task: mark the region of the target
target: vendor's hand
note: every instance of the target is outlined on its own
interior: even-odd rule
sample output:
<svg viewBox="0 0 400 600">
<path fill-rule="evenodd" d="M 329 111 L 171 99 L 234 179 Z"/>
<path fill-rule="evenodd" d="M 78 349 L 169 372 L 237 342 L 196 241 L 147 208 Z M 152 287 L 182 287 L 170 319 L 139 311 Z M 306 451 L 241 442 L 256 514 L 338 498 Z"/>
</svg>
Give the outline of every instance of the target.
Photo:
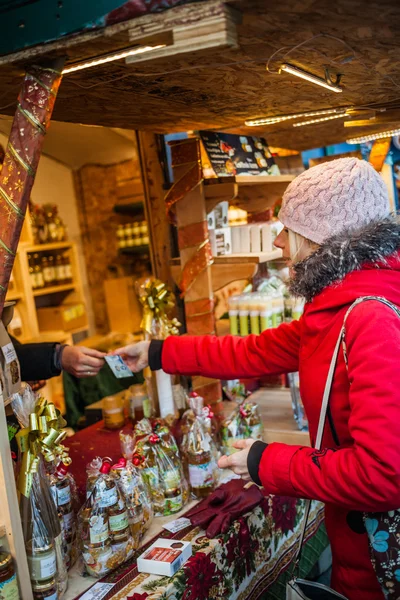
<svg viewBox="0 0 400 600">
<path fill-rule="evenodd" d="M 61 361 L 63 370 L 78 378 L 92 377 L 98 374 L 104 363 L 104 358 L 105 354 L 96 350 L 82 346 L 67 346 L 63 349 Z"/>
<path fill-rule="evenodd" d="M 132 344 L 115 350 L 112 354 L 116 355 L 120 355 L 126 364 L 134 374 L 149 366 L 149 353 L 150 341 L 142 341 L 135 344 Z"/>
<path fill-rule="evenodd" d="M 256 440 L 250 439 L 243 439 L 241 440 L 237 440 L 233 445 L 234 448 L 241 450 L 240 452 L 237 452 L 229 456 L 222 456 L 218 461 L 218 468 L 228 468 L 232 470 L 235 474 L 240 475 L 244 477 L 249 477 L 247 462 L 248 455 L 251 447 Z"/>
</svg>

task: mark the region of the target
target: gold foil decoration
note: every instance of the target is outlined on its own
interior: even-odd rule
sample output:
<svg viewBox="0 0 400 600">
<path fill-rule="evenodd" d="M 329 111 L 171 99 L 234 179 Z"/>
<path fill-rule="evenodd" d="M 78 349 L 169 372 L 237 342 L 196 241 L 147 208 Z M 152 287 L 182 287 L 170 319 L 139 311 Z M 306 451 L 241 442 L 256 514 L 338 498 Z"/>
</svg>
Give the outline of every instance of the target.
<svg viewBox="0 0 400 600">
<path fill-rule="evenodd" d="M 139 299 L 143 307 L 143 316 L 141 324 L 141 329 L 153 337 L 155 333 L 154 328 L 154 321 L 160 334 L 163 339 L 169 335 L 178 335 L 180 323 L 176 318 L 170 319 L 167 314 L 175 305 L 175 299 L 173 294 L 163 282 L 157 279 L 150 278 L 138 286 L 138 290 Z"/>
</svg>

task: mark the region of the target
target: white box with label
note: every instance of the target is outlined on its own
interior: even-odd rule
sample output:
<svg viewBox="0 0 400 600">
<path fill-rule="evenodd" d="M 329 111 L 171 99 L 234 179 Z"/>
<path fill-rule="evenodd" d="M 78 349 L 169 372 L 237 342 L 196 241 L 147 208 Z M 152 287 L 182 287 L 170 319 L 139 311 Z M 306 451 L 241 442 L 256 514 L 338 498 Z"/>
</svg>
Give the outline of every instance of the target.
<svg viewBox="0 0 400 600">
<path fill-rule="evenodd" d="M 209 231 L 209 237 L 211 245 L 212 251 L 213 256 L 223 256 L 227 255 L 232 254 L 232 249 L 231 228 L 227 227 Z"/>
<path fill-rule="evenodd" d="M 228 212 L 229 210 L 229 204 L 226 200 L 216 205 L 214 209 L 207 215 L 207 224 L 209 230 L 227 228 L 229 224 Z"/>
<path fill-rule="evenodd" d="M 137 565 L 138 571 L 158 575 L 169 576 L 173 576 L 192 555 L 192 547 L 191 542 L 176 540 L 170 540 L 159 538 L 137 559 Z"/>
</svg>

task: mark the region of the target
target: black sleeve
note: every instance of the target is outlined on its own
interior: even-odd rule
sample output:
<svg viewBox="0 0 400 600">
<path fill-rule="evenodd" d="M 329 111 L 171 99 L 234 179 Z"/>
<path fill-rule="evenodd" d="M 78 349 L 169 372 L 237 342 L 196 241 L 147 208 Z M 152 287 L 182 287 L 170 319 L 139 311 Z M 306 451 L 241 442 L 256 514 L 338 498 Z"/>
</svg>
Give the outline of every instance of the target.
<svg viewBox="0 0 400 600">
<path fill-rule="evenodd" d="M 260 461 L 263 453 L 267 447 L 268 444 L 258 440 L 251 446 L 247 459 L 247 465 L 250 476 L 254 482 L 258 485 L 262 485 L 261 481 L 258 474 Z"/>
<path fill-rule="evenodd" d="M 57 343 L 35 343 L 27 344 L 15 343 L 14 338 L 13 341 L 15 349 L 20 365 L 22 381 L 33 381 L 49 379 L 60 374 L 62 371 L 56 368 L 55 357 Z"/>
<path fill-rule="evenodd" d="M 162 367 L 162 358 L 163 340 L 152 340 L 150 344 L 149 351 L 149 366 L 152 371 L 160 370 Z"/>
</svg>

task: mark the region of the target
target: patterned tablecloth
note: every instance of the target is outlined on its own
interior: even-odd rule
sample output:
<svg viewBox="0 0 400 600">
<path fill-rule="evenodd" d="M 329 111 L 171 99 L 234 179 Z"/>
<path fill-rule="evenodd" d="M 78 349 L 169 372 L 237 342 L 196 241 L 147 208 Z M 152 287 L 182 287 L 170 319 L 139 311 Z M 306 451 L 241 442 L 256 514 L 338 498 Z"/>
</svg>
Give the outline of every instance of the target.
<svg viewBox="0 0 400 600">
<path fill-rule="evenodd" d="M 271 586 L 276 585 L 293 560 L 296 550 L 305 503 L 288 497 L 267 496 L 263 505 L 235 521 L 228 533 L 215 539 L 208 539 L 202 529 L 190 527 L 175 534 L 164 531 L 158 537 L 191 541 L 193 546 L 193 555 L 179 571 L 171 578 L 138 573 L 136 566 L 137 555 L 127 563 L 100 581 L 114 585 L 104 598 L 116 600 L 252 600 L 263 598 L 284 598 L 282 581 L 280 591 L 273 593 Z M 313 503 L 307 532 L 309 560 L 303 566 L 303 575 L 317 562 L 319 554 L 328 545 L 323 523 L 323 508 L 321 504 Z M 155 540 L 152 540 L 140 549 L 139 555 Z"/>
</svg>

